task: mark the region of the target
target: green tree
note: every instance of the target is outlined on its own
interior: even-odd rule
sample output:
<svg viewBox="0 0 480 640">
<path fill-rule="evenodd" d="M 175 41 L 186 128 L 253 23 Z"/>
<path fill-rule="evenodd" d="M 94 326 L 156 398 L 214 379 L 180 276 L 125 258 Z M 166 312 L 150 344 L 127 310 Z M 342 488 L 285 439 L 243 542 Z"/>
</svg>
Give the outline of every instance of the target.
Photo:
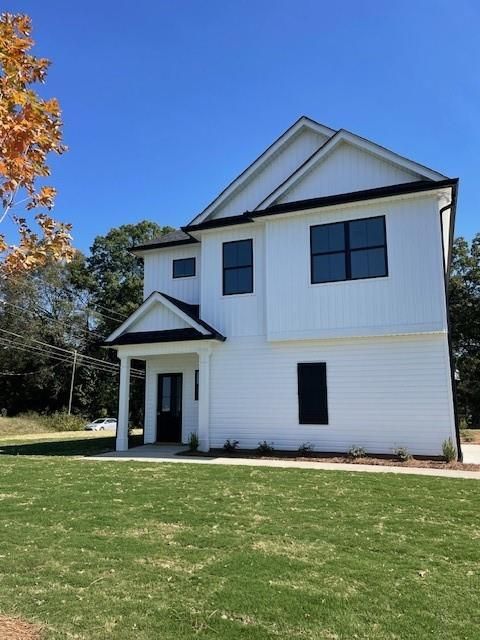
<svg viewBox="0 0 480 640">
<path fill-rule="evenodd" d="M 474 238 L 470 244 L 462 237 L 456 239 L 453 246 L 452 267 L 449 288 L 449 304 L 452 334 L 452 343 L 455 359 L 455 364 L 459 378 L 457 382 L 457 396 L 460 416 L 464 418 L 474 426 L 480 427 L 480 232 Z"/>
<path fill-rule="evenodd" d="M 49 263 L 29 273 L 0 280 L 0 407 L 12 413 L 28 410 L 46 411 L 62 409 L 68 402 L 71 367 L 68 363 L 69 356 L 58 350 L 58 357 L 50 357 L 51 348 L 44 345 L 53 345 L 61 349 L 86 351 L 93 338 L 89 326 L 88 312 L 81 307 L 84 295 L 72 282 L 70 268 L 83 262 L 83 256 L 77 253 L 72 264 Z M 87 375 L 87 371 L 79 370 L 78 375 L 79 383 Z"/>
<path fill-rule="evenodd" d="M 143 261 L 130 252 L 131 247 L 150 241 L 172 231 L 172 227 L 159 225 L 149 221 L 142 221 L 136 224 L 128 224 L 112 229 L 104 236 L 97 236 L 92 244 L 90 256 L 86 259 L 84 270 L 80 269 L 77 274 L 79 285 L 88 288 L 90 293 L 90 305 L 99 310 L 102 315 L 98 314 L 95 325 L 96 331 L 106 338 L 129 315 L 143 302 Z M 98 411 L 106 406 L 109 413 L 116 413 L 118 393 L 118 381 L 104 377 L 96 386 L 94 395 L 99 402 Z M 130 411 L 133 421 L 138 424 L 143 422 L 144 400 L 144 381 L 131 379 Z M 143 368 L 144 362 L 135 362 L 134 367 Z M 117 361 L 114 352 L 110 351 L 109 356 L 113 361 Z"/>
<path fill-rule="evenodd" d="M 91 254 L 86 261 L 86 265 L 92 296 L 92 301 L 103 309 L 106 315 L 110 314 L 114 318 L 110 319 L 103 317 L 101 324 L 108 334 L 119 324 L 114 317 L 125 317 L 132 313 L 141 303 L 143 299 L 143 261 L 129 251 L 132 246 L 147 242 L 173 230 L 173 227 L 161 226 L 153 222 L 143 221 L 136 224 L 128 224 L 112 229 L 104 236 L 97 236 L 91 248 Z"/>
</svg>

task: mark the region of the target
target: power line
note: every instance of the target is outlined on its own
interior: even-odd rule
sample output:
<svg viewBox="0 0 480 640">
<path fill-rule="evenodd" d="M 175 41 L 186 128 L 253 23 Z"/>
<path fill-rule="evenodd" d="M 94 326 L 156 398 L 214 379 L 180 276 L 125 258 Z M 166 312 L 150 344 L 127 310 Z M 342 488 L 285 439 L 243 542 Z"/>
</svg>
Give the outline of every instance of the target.
<svg viewBox="0 0 480 640">
<path fill-rule="evenodd" d="M 97 307 L 101 308 L 109 312 L 106 314 L 98 311 L 87 305 L 85 305 L 80 309 L 75 309 L 78 311 L 89 311 L 95 314 L 113 321 L 117 322 L 121 322 L 128 317 L 127 315 L 108 308 L 98 303 L 92 303 Z M 42 282 L 43 286 L 57 291 L 66 292 L 62 288 L 47 282 Z M 23 277 L 29 278 L 33 282 L 38 283 L 37 279 L 32 274 L 23 274 Z M 108 315 L 109 314 L 113 314 L 120 317 L 112 317 L 112 315 Z"/>
<path fill-rule="evenodd" d="M 102 333 L 96 330 L 92 329 L 86 329 L 82 327 L 75 327 L 59 319 L 51 317 L 50 312 L 37 304 L 33 303 L 34 305 L 44 313 L 42 314 L 47 314 L 49 320 L 65 327 L 72 328 L 76 331 L 83 333 L 89 336 L 96 334 L 103 337 Z M 33 310 L 8 302 L 4 300 L 0 300 L 0 304 L 7 305 L 11 307 L 24 312 L 34 317 L 37 317 L 37 313 Z"/>
<path fill-rule="evenodd" d="M 33 346 L 34 345 L 27 346 L 14 341 L 8 340 L 0 336 L 0 345 L 2 345 L 6 348 L 11 348 L 20 350 L 32 354 L 40 354 L 57 361 L 61 364 L 67 365 L 69 366 L 73 364 L 73 359 L 64 357 L 59 354 Z M 113 375 L 119 375 L 119 369 L 115 367 L 117 366 L 112 364 L 112 368 L 103 367 L 96 364 L 85 362 L 79 362 L 75 363 L 77 367 L 81 366 Z M 139 379 L 144 379 L 145 376 L 131 371 L 132 378 Z"/>
<path fill-rule="evenodd" d="M 70 359 L 66 361 L 71 364 L 74 352 L 74 351 L 66 349 L 38 340 L 31 338 L 32 342 L 37 343 L 34 345 L 29 345 L 29 348 L 38 351 L 44 351 L 47 353 L 52 353 L 56 356 L 64 360 L 67 358 L 62 354 L 66 353 Z M 92 361 L 83 363 L 86 366 L 93 366 L 94 363 L 97 368 L 110 369 L 108 370 L 114 369 L 119 372 L 120 367 L 118 363 L 113 363 L 97 358 L 83 354 L 78 353 L 78 359 L 83 360 Z M 0 328 L 0 332 L 19 339 L 23 340 L 23 336 L 17 333 Z M 132 368 L 131 373 L 144 377 L 145 373 L 142 369 Z M 27 347 L 24 342 L 19 343 L 17 341 L 16 344 L 23 348 Z M 4 338 L 3 338 L 4 342 L 9 342 Z M 38 348 L 36 344 L 42 345 Z"/>
<path fill-rule="evenodd" d="M 0 372 L 0 376 L 25 376 L 36 375 L 41 371 L 48 368 L 49 369 L 54 369 L 58 367 L 62 364 L 60 361 L 59 363 L 52 365 L 45 365 L 43 366 L 38 370 L 27 372 L 18 373 L 14 372 Z"/>
<path fill-rule="evenodd" d="M 73 354 L 73 350 L 61 347 L 32 338 L 31 337 L 31 341 L 39 344 L 56 350 L 65 353 L 69 354 Z M 80 357 L 95 361 L 105 365 L 110 365 L 114 367 L 119 368 L 119 364 L 115 363 L 111 363 L 107 361 L 84 354 L 79 353 Z M 0 332 L 13 336 L 22 340 L 25 338 L 22 335 L 15 332 L 0 328 Z M 134 371 L 144 373 L 144 371 L 140 369 L 131 369 Z"/>
</svg>

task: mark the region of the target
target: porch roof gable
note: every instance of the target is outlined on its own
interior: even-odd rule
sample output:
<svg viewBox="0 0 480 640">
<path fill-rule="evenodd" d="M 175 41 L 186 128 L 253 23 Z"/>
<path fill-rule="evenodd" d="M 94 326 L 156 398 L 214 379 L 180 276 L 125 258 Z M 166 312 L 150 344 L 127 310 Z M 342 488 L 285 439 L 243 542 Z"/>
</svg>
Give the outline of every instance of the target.
<svg viewBox="0 0 480 640">
<path fill-rule="evenodd" d="M 224 341 L 225 337 L 200 318 L 199 305 L 193 305 L 177 299 L 163 292 L 155 291 L 106 339 L 102 346 L 112 346 L 120 344 L 130 344 L 152 342 L 161 342 L 198 339 L 213 339 Z M 183 326 L 158 330 L 129 331 L 158 304 L 160 304 L 175 315 Z"/>
</svg>

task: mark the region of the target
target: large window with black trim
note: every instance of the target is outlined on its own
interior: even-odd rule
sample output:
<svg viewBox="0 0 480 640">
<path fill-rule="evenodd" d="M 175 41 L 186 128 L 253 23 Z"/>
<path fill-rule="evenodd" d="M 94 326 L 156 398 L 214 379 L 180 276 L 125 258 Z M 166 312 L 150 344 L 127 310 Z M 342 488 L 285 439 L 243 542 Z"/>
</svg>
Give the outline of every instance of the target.
<svg viewBox="0 0 480 640">
<path fill-rule="evenodd" d="M 196 261 L 194 256 L 189 258 L 177 259 L 173 260 L 173 278 L 191 277 L 196 275 Z"/>
<path fill-rule="evenodd" d="M 308 363 L 298 363 L 297 367 L 298 387 L 299 421 L 300 424 L 328 424 L 327 374 L 326 373 L 326 363 L 322 362 L 310 362 Z"/>
<path fill-rule="evenodd" d="M 245 294 L 253 292 L 253 242 L 251 238 L 244 240 L 232 241 L 223 243 L 223 295 Z"/>
<path fill-rule="evenodd" d="M 339 281 L 363 279 L 387 276 L 388 271 L 385 216 L 367 218 L 313 226 L 310 229 L 311 269 L 311 284 Z"/>
</svg>

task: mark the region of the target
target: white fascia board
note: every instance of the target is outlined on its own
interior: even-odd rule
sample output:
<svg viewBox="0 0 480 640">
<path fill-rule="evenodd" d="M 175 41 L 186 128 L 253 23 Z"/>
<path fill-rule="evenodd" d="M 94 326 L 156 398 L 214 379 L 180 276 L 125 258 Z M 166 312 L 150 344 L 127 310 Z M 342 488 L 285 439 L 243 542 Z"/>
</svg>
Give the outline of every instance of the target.
<svg viewBox="0 0 480 640">
<path fill-rule="evenodd" d="M 121 335 L 133 324 L 143 317 L 154 305 L 159 303 L 163 305 L 188 324 L 199 331 L 203 335 L 208 335 L 210 332 L 182 311 L 158 292 L 153 292 L 117 329 L 108 336 L 106 342 L 112 341 Z"/>
<path fill-rule="evenodd" d="M 154 343 L 131 345 L 115 345 L 114 347 L 117 351 L 117 356 L 122 357 L 126 356 L 140 360 L 162 355 L 189 354 L 193 353 L 198 354 L 211 351 L 219 346 L 218 341 L 205 339 L 205 340 L 184 341 L 164 343 Z"/>
<path fill-rule="evenodd" d="M 266 208 L 272 204 L 296 184 L 310 171 L 330 154 L 341 142 L 345 142 L 354 146 L 389 163 L 399 166 L 417 176 L 434 181 L 446 179 L 446 176 L 397 154 L 383 147 L 343 129 L 341 129 L 333 136 L 300 167 L 292 173 L 290 177 L 275 189 L 270 195 L 257 205 L 254 210 L 258 210 Z"/>
<path fill-rule="evenodd" d="M 303 128 L 307 128 L 328 137 L 335 135 L 336 131 L 318 123 L 303 115 L 271 145 L 248 167 L 235 179 L 199 214 L 194 219 L 190 221 L 189 225 L 198 224 L 206 220 L 213 212 L 218 207 L 223 203 L 246 182 L 260 169 L 293 137 Z"/>
</svg>

